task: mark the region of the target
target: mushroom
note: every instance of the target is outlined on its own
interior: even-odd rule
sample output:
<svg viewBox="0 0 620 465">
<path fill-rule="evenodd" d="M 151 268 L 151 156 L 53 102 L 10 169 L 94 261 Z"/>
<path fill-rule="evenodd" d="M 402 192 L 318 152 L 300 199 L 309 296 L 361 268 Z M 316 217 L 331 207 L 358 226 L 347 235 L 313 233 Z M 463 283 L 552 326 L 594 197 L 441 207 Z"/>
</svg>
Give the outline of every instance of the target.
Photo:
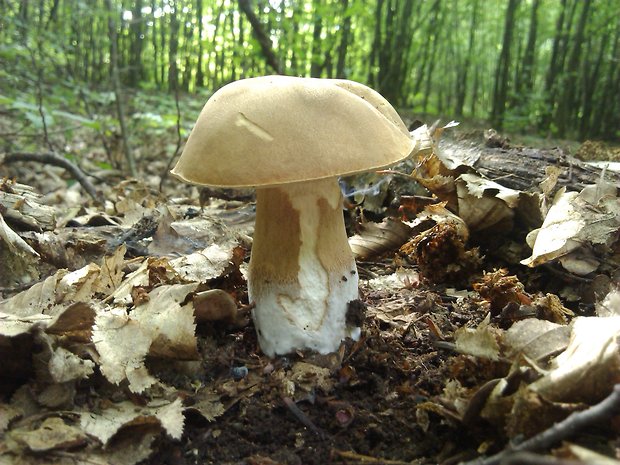
<svg viewBox="0 0 620 465">
<path fill-rule="evenodd" d="M 311 349 L 323 354 L 335 351 L 346 337 L 359 338 L 361 328 L 347 316 L 349 303 L 358 299 L 358 278 L 355 261 L 348 243 L 343 217 L 342 196 L 337 177 L 386 167 L 407 157 L 418 148 L 419 143 L 409 132 L 392 106 L 378 93 L 359 83 L 343 80 L 273 76 L 266 76 L 237 81 L 220 88 L 206 103 L 172 173 L 183 181 L 195 184 L 230 188 L 256 187 L 256 222 L 248 274 L 248 298 L 255 303 L 253 317 L 261 349 L 267 355 L 285 354 L 300 349 Z"/>
</svg>

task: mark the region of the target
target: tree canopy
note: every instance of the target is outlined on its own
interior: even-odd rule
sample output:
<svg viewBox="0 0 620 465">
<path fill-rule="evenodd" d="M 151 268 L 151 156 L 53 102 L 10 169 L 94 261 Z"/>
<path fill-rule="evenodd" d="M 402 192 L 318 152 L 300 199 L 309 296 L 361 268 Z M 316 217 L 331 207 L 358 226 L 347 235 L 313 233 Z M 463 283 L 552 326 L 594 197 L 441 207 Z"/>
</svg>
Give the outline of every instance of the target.
<svg viewBox="0 0 620 465">
<path fill-rule="evenodd" d="M 447 0 L 125 0 L 0 0 L 3 12 L 0 22 L 1 89 L 4 103 L 32 103 L 38 92 L 44 101 L 49 88 L 63 86 L 67 94 L 118 89 L 169 90 L 192 93 L 207 89 L 212 91 L 233 80 L 271 73 L 352 79 L 374 87 L 396 106 L 409 108 L 418 113 L 489 120 L 497 129 L 524 130 L 575 138 L 616 138 L 620 124 L 620 20 L 616 0 L 511 0 L 505 1 Z M 71 114 L 86 115 L 84 98 L 71 105 Z"/>
</svg>

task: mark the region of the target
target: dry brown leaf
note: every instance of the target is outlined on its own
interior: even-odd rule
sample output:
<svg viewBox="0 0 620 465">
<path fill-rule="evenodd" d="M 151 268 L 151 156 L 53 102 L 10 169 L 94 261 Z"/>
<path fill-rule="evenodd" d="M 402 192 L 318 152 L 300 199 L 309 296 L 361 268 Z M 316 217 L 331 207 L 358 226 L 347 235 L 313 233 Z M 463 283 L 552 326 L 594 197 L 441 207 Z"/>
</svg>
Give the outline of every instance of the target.
<svg viewBox="0 0 620 465">
<path fill-rule="evenodd" d="M 397 250 L 409 239 L 411 232 L 411 228 L 402 222 L 394 219 L 386 218 L 380 223 L 374 223 L 370 222 L 361 225 L 361 233 L 349 238 L 349 244 L 355 257 L 359 259 L 367 259 L 388 252 Z"/>
</svg>

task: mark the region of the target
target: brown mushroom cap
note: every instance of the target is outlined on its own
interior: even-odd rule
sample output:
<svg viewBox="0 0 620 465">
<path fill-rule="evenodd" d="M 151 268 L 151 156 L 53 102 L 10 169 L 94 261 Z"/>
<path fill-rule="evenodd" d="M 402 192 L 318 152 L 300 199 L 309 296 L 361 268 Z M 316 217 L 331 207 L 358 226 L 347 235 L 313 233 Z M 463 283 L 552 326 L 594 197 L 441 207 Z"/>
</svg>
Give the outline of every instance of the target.
<svg viewBox="0 0 620 465">
<path fill-rule="evenodd" d="M 189 138 L 182 155 L 172 173 L 183 181 L 195 184 L 228 187 L 259 187 L 319 179 L 384 168 L 409 156 L 416 146 L 403 122 L 389 103 L 380 94 L 365 86 L 353 81 L 279 76 L 263 76 L 234 82 L 218 90 L 206 103 Z"/>
</svg>

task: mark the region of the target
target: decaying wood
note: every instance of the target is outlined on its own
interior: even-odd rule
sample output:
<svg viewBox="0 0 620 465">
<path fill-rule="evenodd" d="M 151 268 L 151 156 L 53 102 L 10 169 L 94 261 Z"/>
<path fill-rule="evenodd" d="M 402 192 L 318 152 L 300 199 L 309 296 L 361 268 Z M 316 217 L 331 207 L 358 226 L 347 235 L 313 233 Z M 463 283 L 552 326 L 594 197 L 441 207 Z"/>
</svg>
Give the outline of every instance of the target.
<svg viewBox="0 0 620 465">
<path fill-rule="evenodd" d="M 33 188 L 29 186 L 4 180 L 0 184 L 0 208 L 5 219 L 12 224 L 18 229 L 24 229 L 37 231 L 52 230 L 55 226 L 55 214 L 53 208 L 40 203 L 41 196 L 35 192 Z"/>
<path fill-rule="evenodd" d="M 466 146 L 459 142 L 445 141 L 440 146 L 440 150 L 452 150 L 455 154 L 464 153 L 467 160 L 475 160 L 472 167 L 486 177 L 507 187 L 518 190 L 527 191 L 538 188 L 538 184 L 546 178 L 545 169 L 550 166 L 556 166 L 562 169 L 557 185 L 561 187 L 565 186 L 570 190 L 581 190 L 587 185 L 594 184 L 600 179 L 603 169 L 580 160 L 559 148 L 549 149 L 540 149 L 524 147 L 501 147 L 495 148 L 480 146 Z M 605 174 L 607 181 L 620 183 L 620 173 L 607 170 Z"/>
</svg>

